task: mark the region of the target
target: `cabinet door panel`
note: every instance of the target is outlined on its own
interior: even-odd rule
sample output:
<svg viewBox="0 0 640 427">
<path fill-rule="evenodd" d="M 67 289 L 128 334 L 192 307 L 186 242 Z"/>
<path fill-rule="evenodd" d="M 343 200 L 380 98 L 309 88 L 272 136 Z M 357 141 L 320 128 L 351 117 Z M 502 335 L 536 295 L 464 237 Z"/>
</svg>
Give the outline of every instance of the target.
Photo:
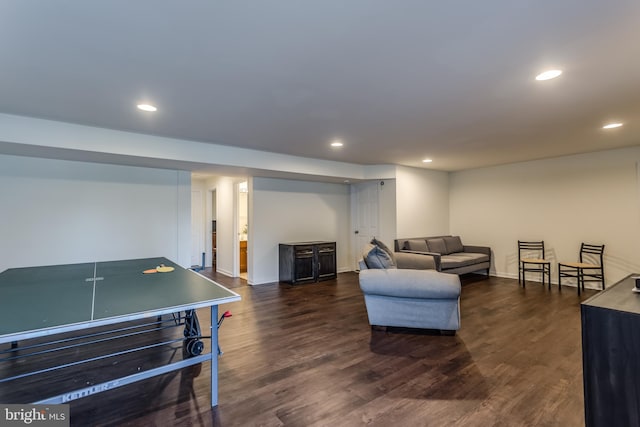
<svg viewBox="0 0 640 427">
<path fill-rule="evenodd" d="M 313 252 L 310 256 L 305 255 L 301 256 L 296 255 L 294 263 L 294 282 L 309 280 L 314 280 L 315 276 Z"/>
<path fill-rule="evenodd" d="M 324 244 L 322 245 L 318 245 L 318 280 L 336 278 L 336 255 L 335 244 Z"/>
</svg>

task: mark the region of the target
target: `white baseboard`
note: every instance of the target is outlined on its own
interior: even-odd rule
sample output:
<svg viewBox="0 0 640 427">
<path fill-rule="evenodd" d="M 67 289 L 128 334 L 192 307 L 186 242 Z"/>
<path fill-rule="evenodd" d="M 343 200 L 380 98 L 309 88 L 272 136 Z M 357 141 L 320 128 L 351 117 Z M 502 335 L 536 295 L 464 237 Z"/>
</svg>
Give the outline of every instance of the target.
<svg viewBox="0 0 640 427">
<path fill-rule="evenodd" d="M 224 275 L 229 277 L 233 277 L 233 273 L 227 270 L 221 269 L 216 269 L 216 272 Z"/>
<path fill-rule="evenodd" d="M 500 273 L 496 272 L 491 272 L 491 276 L 503 278 L 508 278 L 518 280 L 518 274 L 509 273 L 501 272 Z M 533 277 L 527 276 L 527 282 L 536 282 L 542 284 L 542 280 L 539 278 L 539 274 L 537 274 L 538 277 Z M 600 290 L 602 289 L 594 284 L 585 283 L 585 289 Z M 563 286 L 573 287 L 577 287 L 577 283 L 563 283 L 562 287 Z M 551 285 L 558 287 L 558 282 L 553 280 L 552 276 Z"/>
</svg>

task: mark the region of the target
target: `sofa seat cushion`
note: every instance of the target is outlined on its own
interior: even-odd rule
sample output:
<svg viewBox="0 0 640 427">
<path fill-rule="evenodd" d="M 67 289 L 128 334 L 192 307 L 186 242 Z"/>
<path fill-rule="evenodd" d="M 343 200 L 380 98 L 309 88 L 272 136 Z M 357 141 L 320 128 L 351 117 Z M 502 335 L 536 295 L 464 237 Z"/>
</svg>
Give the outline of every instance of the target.
<svg viewBox="0 0 640 427">
<path fill-rule="evenodd" d="M 489 262 L 490 258 L 488 254 L 459 252 L 447 255 L 443 255 L 441 258 L 441 269 L 444 270 L 461 267 L 472 265 L 484 262 Z"/>
</svg>

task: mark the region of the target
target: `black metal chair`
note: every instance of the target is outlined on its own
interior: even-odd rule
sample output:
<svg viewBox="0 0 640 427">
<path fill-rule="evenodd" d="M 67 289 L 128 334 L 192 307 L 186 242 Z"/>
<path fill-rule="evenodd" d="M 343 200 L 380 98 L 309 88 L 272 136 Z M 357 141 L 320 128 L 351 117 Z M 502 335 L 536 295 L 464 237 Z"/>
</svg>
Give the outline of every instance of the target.
<svg viewBox="0 0 640 427">
<path fill-rule="evenodd" d="M 525 277 L 526 272 L 532 272 L 541 273 L 543 287 L 545 283 L 545 274 L 548 279 L 548 288 L 551 289 L 551 263 L 545 257 L 544 241 L 520 241 L 519 239 L 518 244 L 519 270 L 519 282 L 525 287 L 526 280 Z"/>
<path fill-rule="evenodd" d="M 580 249 L 579 262 L 558 263 L 558 280 L 559 290 L 561 290 L 561 282 L 562 278 L 576 278 L 579 296 L 584 287 L 585 282 L 601 282 L 603 291 L 605 288 L 604 267 L 603 256 L 605 245 L 595 245 L 582 243 Z"/>
</svg>

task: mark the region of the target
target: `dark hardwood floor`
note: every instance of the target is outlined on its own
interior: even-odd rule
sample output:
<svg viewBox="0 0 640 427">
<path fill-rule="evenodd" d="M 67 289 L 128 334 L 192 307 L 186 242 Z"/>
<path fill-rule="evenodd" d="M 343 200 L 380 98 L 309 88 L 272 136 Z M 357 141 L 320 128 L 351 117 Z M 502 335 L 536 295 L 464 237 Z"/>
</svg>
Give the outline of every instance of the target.
<svg viewBox="0 0 640 427">
<path fill-rule="evenodd" d="M 244 281 L 205 271 L 209 276 L 242 295 L 242 301 L 220 307 L 233 313 L 220 327 L 220 344 L 219 407 L 209 408 L 209 367 L 207 363 L 71 402 L 71 425 L 84 426 L 353 426 L 361 425 L 402 426 L 584 426 L 580 323 L 580 301 L 594 294 L 589 290 L 581 297 L 571 288 L 547 290 L 531 281 L 524 290 L 515 280 L 471 275 L 464 276 L 461 302 L 462 328 L 455 336 L 443 336 L 427 331 L 397 329 L 385 331 L 371 330 L 355 272 L 339 274 L 337 280 L 294 286 L 283 284 L 246 286 Z M 11 388 L 0 382 L 0 398 L 28 399 L 62 380 L 53 373 L 50 377 Z M 128 362 L 133 367 L 148 363 L 138 354 Z M 202 323 L 208 324 L 208 309 L 199 313 Z M 77 383 L 86 369 L 66 379 Z"/>
</svg>

